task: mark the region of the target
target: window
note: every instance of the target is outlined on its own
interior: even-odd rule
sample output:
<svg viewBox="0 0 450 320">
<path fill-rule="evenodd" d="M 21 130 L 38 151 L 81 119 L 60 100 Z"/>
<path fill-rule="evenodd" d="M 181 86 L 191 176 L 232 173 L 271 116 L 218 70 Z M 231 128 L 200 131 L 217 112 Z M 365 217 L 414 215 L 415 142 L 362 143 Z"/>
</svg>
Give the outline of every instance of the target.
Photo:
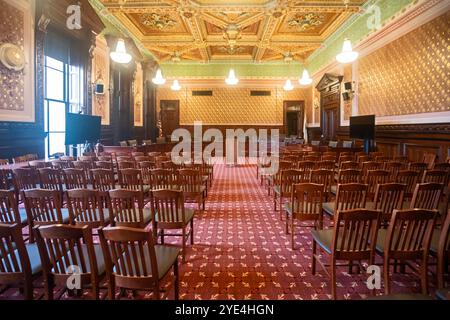
<svg viewBox="0 0 450 320">
<path fill-rule="evenodd" d="M 65 146 L 66 116 L 66 112 L 78 113 L 82 108 L 83 94 L 82 89 L 82 69 L 77 66 L 73 66 L 46 55 L 45 62 L 45 88 L 44 111 L 44 123 L 46 135 L 45 144 L 46 157 L 50 157 L 58 153 L 70 154 L 69 149 Z"/>
</svg>

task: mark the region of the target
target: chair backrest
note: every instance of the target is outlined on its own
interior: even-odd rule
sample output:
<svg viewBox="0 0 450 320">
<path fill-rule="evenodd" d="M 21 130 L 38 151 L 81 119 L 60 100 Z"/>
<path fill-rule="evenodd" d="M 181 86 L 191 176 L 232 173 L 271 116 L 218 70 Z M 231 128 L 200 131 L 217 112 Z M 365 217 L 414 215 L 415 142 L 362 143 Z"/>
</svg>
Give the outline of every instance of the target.
<svg viewBox="0 0 450 320">
<path fill-rule="evenodd" d="M 77 169 L 72 168 L 68 169 L 64 169 L 63 172 L 64 182 L 67 190 L 74 189 L 86 189 L 87 187 L 87 183 L 85 171 L 82 169 Z"/>
<path fill-rule="evenodd" d="M 344 170 L 339 170 L 338 175 L 337 183 L 340 184 L 354 183 L 358 183 L 362 181 L 363 179 L 362 175 L 362 171 L 357 169 L 348 169 Z"/>
<path fill-rule="evenodd" d="M 416 171 L 406 170 L 402 170 L 397 173 L 395 180 L 395 182 L 404 184 L 408 185 L 405 193 L 405 197 L 410 198 L 411 198 L 415 189 L 416 185 L 419 181 L 419 173 Z"/>
<path fill-rule="evenodd" d="M 304 171 L 296 169 L 287 169 L 289 170 L 284 170 L 277 174 L 276 180 L 280 179 L 274 183 L 280 186 L 280 195 L 283 197 L 287 197 L 291 195 L 292 191 L 292 187 L 294 184 L 305 183 L 310 180 L 310 171 Z"/>
<path fill-rule="evenodd" d="M 292 187 L 291 198 L 292 210 L 293 218 L 300 220 L 311 220 L 322 221 L 323 217 L 322 208 L 322 204 L 324 201 L 324 184 L 306 183 L 301 183 L 299 184 L 294 184 Z"/>
<path fill-rule="evenodd" d="M 152 208 L 153 212 L 157 212 L 157 217 L 158 225 L 162 228 L 175 228 L 184 226 L 187 220 L 185 212 L 183 191 L 169 190 L 158 190 L 153 192 L 152 203 Z"/>
<path fill-rule="evenodd" d="M 389 172 L 385 170 L 369 170 L 365 178 L 365 182 L 368 186 L 368 194 L 369 198 L 373 199 L 377 189 L 378 184 L 384 184 L 388 182 L 389 182 Z"/>
<path fill-rule="evenodd" d="M 446 185 L 448 181 L 449 172 L 448 172 L 444 170 L 425 170 L 425 171 L 422 178 L 422 183 L 440 183 Z"/>
<path fill-rule="evenodd" d="M 143 152 L 132 152 L 131 155 L 133 158 L 145 156 L 145 153 Z"/>
<path fill-rule="evenodd" d="M 202 177 L 200 171 L 193 169 L 182 169 L 178 171 L 179 175 L 179 185 L 182 191 L 187 193 L 192 192 L 198 192 L 200 187 L 203 185 Z"/>
<path fill-rule="evenodd" d="M 38 169 L 40 184 L 41 188 L 45 189 L 62 191 L 63 190 L 62 186 L 61 171 L 57 169 L 45 168 L 41 168 L 43 169 Z"/>
<path fill-rule="evenodd" d="M 142 171 L 138 169 L 134 169 L 130 168 L 132 169 L 121 169 L 119 172 L 119 183 L 121 188 L 123 189 L 134 190 L 139 190 L 137 191 L 143 192 L 143 182 L 141 172 Z"/>
<path fill-rule="evenodd" d="M 146 228 L 143 211 L 144 207 L 143 194 L 138 190 L 114 189 L 109 191 L 109 211 L 112 218 L 111 225 L 116 226 L 125 226 L 135 228 Z"/>
<path fill-rule="evenodd" d="M 409 168 L 409 170 L 415 171 L 419 172 L 419 175 L 421 178 L 424 172 L 424 171 L 428 169 L 428 165 L 427 163 L 419 162 L 413 162 L 415 163 L 410 163 Z"/>
<path fill-rule="evenodd" d="M 339 169 L 341 170 L 356 169 L 360 169 L 359 163 L 354 161 L 344 161 L 346 162 L 341 162 L 339 165 Z"/>
<path fill-rule="evenodd" d="M 136 162 L 138 163 L 143 162 L 148 162 L 150 161 L 150 157 L 149 156 L 145 156 L 143 155 L 141 156 L 134 156 L 135 163 Z"/>
<path fill-rule="evenodd" d="M 382 212 L 364 209 L 355 209 L 351 210 L 342 210 L 337 212 L 336 221 L 333 234 L 332 251 L 335 258 L 341 260 L 363 260 L 367 259 L 373 262 L 375 253 L 376 241 L 381 218 L 381 213 Z"/>
<path fill-rule="evenodd" d="M 356 157 L 358 158 L 355 160 L 359 163 L 369 162 L 371 159 L 371 157 L 365 154 L 364 155 L 360 155 Z"/>
<path fill-rule="evenodd" d="M 117 166 L 117 167 L 119 170 L 124 169 L 132 169 L 136 168 L 136 163 L 133 161 L 118 161 Z"/>
<path fill-rule="evenodd" d="M 177 183 L 177 181 L 175 181 L 174 176 L 171 170 L 163 169 L 154 169 L 150 170 L 150 177 L 149 184 L 152 189 L 152 190 L 165 189 L 173 189 Z"/>
<path fill-rule="evenodd" d="M 14 184 L 17 191 L 27 190 L 31 189 L 35 189 L 39 179 L 38 174 L 36 170 L 32 168 L 20 168 L 13 170 L 13 174 Z"/>
<path fill-rule="evenodd" d="M 52 168 L 59 170 L 65 169 L 67 168 L 71 168 L 73 167 L 73 163 L 72 161 L 54 160 L 56 161 L 51 161 L 51 164 Z"/>
<path fill-rule="evenodd" d="M 29 166 L 34 168 L 36 169 L 49 167 L 48 163 L 46 161 L 40 160 L 35 160 L 33 161 L 29 161 Z"/>
<path fill-rule="evenodd" d="M 393 182 L 394 182 L 399 171 L 403 169 L 404 168 L 404 164 L 400 162 L 399 162 L 390 161 L 385 163 L 384 169 L 388 171 L 390 176 L 390 181 Z"/>
<path fill-rule="evenodd" d="M 422 162 L 427 164 L 427 168 L 430 169 L 432 169 L 434 166 L 435 162 L 437 158 L 437 155 L 433 153 L 424 153 L 423 157 Z"/>
<path fill-rule="evenodd" d="M 382 212 L 382 217 L 384 222 L 389 222 L 392 216 L 393 210 L 400 210 L 403 208 L 404 196 L 405 198 L 406 185 L 397 183 L 388 183 L 384 184 L 380 184 L 377 186 L 376 193 L 374 199 L 374 209 Z"/>
<path fill-rule="evenodd" d="M 91 181 L 91 176 L 90 171 L 93 169 L 95 169 L 95 162 L 87 161 L 83 161 L 79 160 L 81 161 L 74 161 L 73 164 L 75 169 L 79 169 L 83 170 L 85 178 L 86 181 L 89 182 Z"/>
<path fill-rule="evenodd" d="M 334 170 L 336 168 L 334 160 L 323 160 L 316 163 L 316 167 L 317 169 L 321 169 Z"/>
<path fill-rule="evenodd" d="M 142 288 L 150 288 L 157 285 L 159 277 L 158 268 L 152 233 L 148 231 L 123 227 L 107 227 L 99 230 L 99 236 L 105 261 L 106 271 L 108 278 L 114 277 L 114 281 L 117 286 L 126 288 L 138 286 Z M 150 261 L 149 265 L 145 261 Z"/>
<path fill-rule="evenodd" d="M 321 160 L 320 157 L 321 156 L 317 156 L 307 155 L 309 156 L 305 156 L 303 160 L 306 161 L 317 162 Z"/>
<path fill-rule="evenodd" d="M 429 251 L 431 238 L 436 218 L 438 212 L 435 210 L 411 209 L 409 210 L 394 210 L 387 232 L 384 251 L 385 256 L 384 259 L 393 259 L 408 260 L 421 259 L 427 256 Z"/>
<path fill-rule="evenodd" d="M 411 210 L 416 208 L 421 209 L 432 210 L 439 209 L 439 205 L 443 192 L 444 185 L 439 183 L 424 183 L 420 184 L 417 184 L 414 192 L 410 206 Z"/>
<path fill-rule="evenodd" d="M 13 191 L 5 190 L 0 190 L 0 223 L 7 224 L 21 223 L 21 219 L 20 216 L 17 202 Z"/>
<path fill-rule="evenodd" d="M 72 277 L 74 273 L 79 273 L 80 279 L 82 284 L 89 283 L 96 283 L 98 278 L 98 264 L 95 253 L 94 248 L 91 230 L 88 226 L 78 226 L 60 225 L 43 226 L 34 228 L 34 231 L 43 267 L 44 278 L 48 279 L 52 276 L 56 283 L 66 283 L 69 277 Z"/>
<path fill-rule="evenodd" d="M 369 161 L 367 162 L 363 162 L 361 165 L 362 172 L 364 176 L 367 176 L 368 171 L 371 170 L 381 170 L 384 168 L 384 164 L 382 163 L 377 162 L 373 161 Z"/>
<path fill-rule="evenodd" d="M 322 157 L 322 161 L 331 161 L 336 162 L 336 155 L 323 155 Z"/>
<path fill-rule="evenodd" d="M 23 191 L 25 206 L 29 222 L 33 225 L 63 224 L 63 219 L 61 209 L 62 200 L 61 199 L 61 193 L 55 190 L 37 189 Z"/>
<path fill-rule="evenodd" d="M 370 152 L 370 154 L 369 155 L 374 159 L 378 157 L 382 157 L 385 156 L 384 152 Z"/>
<path fill-rule="evenodd" d="M 96 190 L 80 189 L 67 190 L 68 206 L 71 219 L 71 222 L 77 225 L 87 225 L 92 228 L 98 228 L 106 225 L 105 220 L 105 208 L 107 205 L 104 200 L 99 191 Z"/>
<path fill-rule="evenodd" d="M 13 282 L 21 282 L 28 279 L 30 283 L 32 280 L 32 272 L 29 258 L 22 235 L 21 224 L 6 224 L 0 223 L 0 284 L 10 284 Z M 8 254 L 10 253 L 15 252 L 16 249 L 18 254 Z"/>
<path fill-rule="evenodd" d="M 113 159 L 111 155 L 108 155 L 104 156 L 99 156 L 97 157 L 97 161 L 108 162 L 112 162 L 113 160 L 111 159 Z"/>
<path fill-rule="evenodd" d="M 437 269 L 439 270 L 440 268 L 444 269 L 448 262 L 450 258 L 450 209 L 449 209 L 441 229 L 438 246 L 438 262 L 441 266 Z M 438 274 L 438 288 L 441 289 L 445 287 L 444 274 L 444 270 L 442 270 L 442 274 Z"/>
<path fill-rule="evenodd" d="M 366 204 L 367 196 L 367 191 L 368 187 L 366 184 L 356 183 L 349 183 L 347 184 L 338 184 L 334 210 L 335 214 L 339 211 L 356 209 L 365 208 Z"/>
<path fill-rule="evenodd" d="M 95 167 L 99 169 L 105 169 L 111 171 L 115 170 L 114 169 L 114 166 L 112 162 L 108 161 L 98 161 L 96 162 L 95 163 Z"/>
<path fill-rule="evenodd" d="M 124 162 L 134 162 L 134 160 L 132 156 L 131 155 L 127 155 L 125 156 L 117 156 L 116 159 L 117 163 Z"/>
<path fill-rule="evenodd" d="M 304 171 L 310 171 L 315 169 L 316 163 L 317 162 L 311 161 L 305 161 L 307 160 L 298 162 L 297 169 Z"/>
<path fill-rule="evenodd" d="M 93 163 L 93 162 L 97 161 L 97 157 L 95 156 L 80 156 L 79 159 L 79 161 L 84 161 Z"/>
<path fill-rule="evenodd" d="M 331 187 L 334 182 L 334 170 L 326 169 L 319 169 L 311 171 L 310 180 L 310 182 L 314 184 L 319 184 L 323 185 L 324 189 L 324 195 L 329 195 L 331 191 Z"/>
<path fill-rule="evenodd" d="M 112 170 L 104 169 L 93 169 L 92 171 L 91 169 L 92 180 L 94 187 L 94 189 L 97 189 L 103 191 L 107 191 L 115 189 L 115 181 L 114 174 Z"/>
</svg>

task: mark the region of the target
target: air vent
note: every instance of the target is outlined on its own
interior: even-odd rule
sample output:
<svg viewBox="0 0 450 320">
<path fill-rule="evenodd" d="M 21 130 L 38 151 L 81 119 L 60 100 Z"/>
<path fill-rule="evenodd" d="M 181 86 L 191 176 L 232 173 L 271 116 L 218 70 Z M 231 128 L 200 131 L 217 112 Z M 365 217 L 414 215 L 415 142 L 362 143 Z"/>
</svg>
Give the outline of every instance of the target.
<svg viewBox="0 0 450 320">
<path fill-rule="evenodd" d="M 271 96 L 271 91 L 251 91 L 250 94 L 250 96 Z"/>
<path fill-rule="evenodd" d="M 192 91 L 192 96 L 212 96 L 213 94 L 213 92 L 212 91 L 204 90 L 201 90 L 197 91 Z"/>
</svg>

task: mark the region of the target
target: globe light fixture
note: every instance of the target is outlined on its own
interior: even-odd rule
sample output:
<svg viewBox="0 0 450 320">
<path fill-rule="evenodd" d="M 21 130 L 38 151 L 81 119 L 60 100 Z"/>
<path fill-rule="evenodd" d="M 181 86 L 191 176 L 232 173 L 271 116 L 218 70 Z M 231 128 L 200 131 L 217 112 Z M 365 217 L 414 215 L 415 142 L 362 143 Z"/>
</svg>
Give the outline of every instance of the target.
<svg viewBox="0 0 450 320">
<path fill-rule="evenodd" d="M 287 79 L 283 88 L 286 91 L 291 91 L 295 88 L 294 87 L 290 79 L 288 79 L 288 81 Z"/>
<path fill-rule="evenodd" d="M 226 84 L 229 85 L 237 85 L 239 82 L 239 80 L 236 76 L 234 69 L 230 69 L 228 77 L 225 80 Z"/>
<path fill-rule="evenodd" d="M 158 69 L 155 76 L 152 80 L 153 83 L 157 85 L 164 85 L 166 83 L 166 79 L 162 76 L 162 72 L 161 69 Z"/>
<path fill-rule="evenodd" d="M 176 78 L 173 82 L 172 87 L 171 85 L 171 90 L 174 91 L 180 91 L 181 89 L 181 85 L 180 85 L 178 80 Z"/>
<path fill-rule="evenodd" d="M 309 72 L 305 69 L 304 69 L 301 80 L 300 78 L 299 80 L 299 84 L 303 86 L 307 86 L 311 85 L 313 81 L 309 74 Z"/>
<path fill-rule="evenodd" d="M 123 39 L 119 39 L 116 46 L 116 50 L 115 51 L 110 53 L 110 56 L 112 60 L 116 62 L 121 64 L 125 64 L 129 63 L 132 59 L 131 55 L 127 53 L 125 43 Z"/>
<path fill-rule="evenodd" d="M 351 42 L 348 38 L 344 40 L 343 48 L 342 52 L 336 56 L 336 59 L 339 63 L 346 64 L 356 61 L 359 56 L 358 52 L 353 51 Z"/>
</svg>

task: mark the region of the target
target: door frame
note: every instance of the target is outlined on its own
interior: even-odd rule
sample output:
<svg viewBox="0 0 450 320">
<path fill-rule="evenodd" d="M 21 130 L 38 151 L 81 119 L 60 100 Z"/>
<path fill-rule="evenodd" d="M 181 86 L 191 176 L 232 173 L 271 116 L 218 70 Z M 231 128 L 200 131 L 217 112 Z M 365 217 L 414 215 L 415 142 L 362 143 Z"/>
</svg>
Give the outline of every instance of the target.
<svg viewBox="0 0 450 320">
<path fill-rule="evenodd" d="M 298 117 L 298 122 L 299 120 L 297 132 L 298 130 L 297 136 L 301 135 L 302 138 L 304 138 L 305 132 L 303 131 L 305 116 L 305 101 L 303 100 L 284 100 L 283 103 L 283 127 L 284 133 L 287 137 L 288 132 L 287 113 L 289 111 L 296 111 L 297 113 L 301 113 L 302 118 Z"/>
<path fill-rule="evenodd" d="M 180 100 L 171 100 L 165 99 L 167 100 L 160 100 L 159 106 L 160 108 L 159 118 L 161 122 L 161 130 L 164 137 L 168 136 L 167 135 L 164 130 L 162 118 L 163 108 L 163 104 L 166 103 L 171 103 L 175 102 L 176 104 L 177 113 L 178 121 L 178 126 L 180 126 Z"/>
</svg>

